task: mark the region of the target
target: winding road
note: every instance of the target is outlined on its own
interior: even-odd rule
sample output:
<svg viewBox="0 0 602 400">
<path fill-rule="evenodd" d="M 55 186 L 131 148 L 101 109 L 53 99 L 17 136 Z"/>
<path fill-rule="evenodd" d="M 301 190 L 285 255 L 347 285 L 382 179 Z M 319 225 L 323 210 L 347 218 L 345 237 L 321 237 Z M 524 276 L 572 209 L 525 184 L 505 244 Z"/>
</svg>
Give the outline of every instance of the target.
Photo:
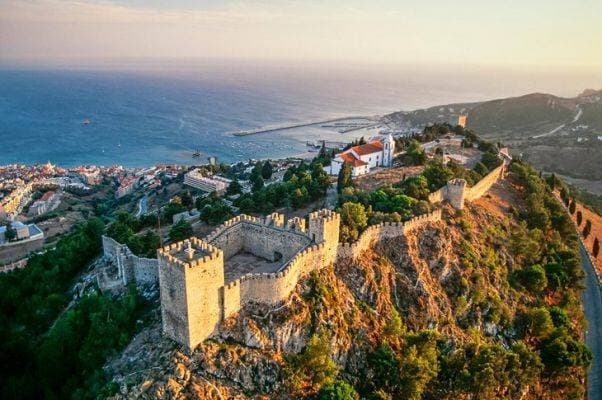
<svg viewBox="0 0 602 400">
<path fill-rule="evenodd" d="M 585 272 L 585 289 L 582 295 L 585 315 L 588 322 L 588 328 L 585 335 L 586 342 L 592 352 L 593 356 L 592 364 L 588 374 L 587 400 L 602 400 L 602 301 L 599 283 L 593 267 L 584 247 L 580 243 L 580 249 L 582 261 L 582 265 Z"/>
</svg>

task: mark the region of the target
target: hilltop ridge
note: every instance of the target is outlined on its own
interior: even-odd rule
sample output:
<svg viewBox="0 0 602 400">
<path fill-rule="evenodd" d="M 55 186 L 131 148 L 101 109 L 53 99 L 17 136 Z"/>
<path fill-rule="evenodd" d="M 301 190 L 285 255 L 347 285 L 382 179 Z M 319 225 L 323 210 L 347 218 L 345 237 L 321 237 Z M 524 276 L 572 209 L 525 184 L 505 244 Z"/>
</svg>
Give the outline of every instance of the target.
<svg viewBox="0 0 602 400">
<path fill-rule="evenodd" d="M 520 96 L 481 102 L 443 105 L 412 111 L 402 111 L 383 116 L 382 121 L 390 127 L 406 129 L 439 122 L 450 122 L 455 124 L 460 114 L 467 114 L 467 127 L 477 132 L 485 139 L 502 142 L 511 148 L 513 154 L 520 154 L 537 168 L 563 175 L 568 182 L 594 194 L 602 195 L 602 171 L 599 167 L 602 163 L 602 90 L 586 89 L 576 97 L 566 98 L 544 93 L 533 93 Z"/>
<path fill-rule="evenodd" d="M 161 335 L 159 316 L 132 341 L 125 351 L 106 365 L 105 370 L 120 388 L 112 399 L 141 398 L 272 399 L 321 398 L 331 385 L 371 399 L 393 398 L 438 399 L 472 398 L 547 399 L 582 396 L 588 353 L 576 340 L 583 328 L 583 317 L 578 301 L 576 284 L 582 275 L 572 249 L 572 226 L 561 218 L 565 211 L 549 197 L 534 172 L 515 166 L 508 180 L 496 183 L 489 194 L 467 205 L 463 212 L 444 205 L 442 220 L 429 222 L 402 236 L 385 238 L 355 258 L 345 258 L 300 280 L 288 300 L 278 307 L 249 303 L 225 322 L 216 341 L 206 341 L 191 354 Z M 542 212 L 553 217 L 553 226 L 529 219 L 534 207 L 543 207 Z M 570 343 L 566 364 L 554 355 L 562 343 Z M 537 192 L 545 204 L 534 205 L 529 195 Z"/>
</svg>

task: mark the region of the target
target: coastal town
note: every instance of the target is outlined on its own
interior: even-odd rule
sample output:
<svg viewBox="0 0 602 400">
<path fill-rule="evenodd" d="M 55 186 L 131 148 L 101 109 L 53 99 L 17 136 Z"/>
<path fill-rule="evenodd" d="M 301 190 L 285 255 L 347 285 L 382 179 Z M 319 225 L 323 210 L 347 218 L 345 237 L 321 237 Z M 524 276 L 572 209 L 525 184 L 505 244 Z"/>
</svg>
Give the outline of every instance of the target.
<svg viewBox="0 0 602 400">
<path fill-rule="evenodd" d="M 239 353 L 254 349 L 290 351 L 301 337 L 281 335 L 277 320 L 257 327 L 254 312 L 279 314 L 307 294 L 298 293 L 311 281 L 334 270 L 345 280 L 345 267 L 367 263 L 366 255 L 384 248 L 412 257 L 419 257 L 410 240 L 428 240 L 428 232 L 446 235 L 480 219 L 482 225 L 509 215 L 523 218 L 510 202 L 521 195 L 515 187 L 534 185 L 547 198 L 545 211 L 538 211 L 539 204 L 520 199 L 525 214 L 544 212 L 563 224 L 551 226 L 565 233 L 574 226 L 594 274 L 600 271 L 599 244 L 600 218 L 579 204 L 555 175 L 539 176 L 501 144 L 484 141 L 466 127 L 466 115 L 455 120 L 425 126 L 419 131 L 393 133 L 386 129 L 371 136 L 332 146 L 323 141 L 307 156 L 223 164 L 214 157 L 195 165 L 158 165 L 147 167 L 98 166 L 60 167 L 48 163 L 40 165 L 9 165 L 0 168 L 0 274 L 14 274 L 40 268 L 40 260 L 53 259 L 69 240 L 88 241 L 95 250 L 83 262 L 79 273 L 68 284 L 65 311 L 77 310 L 92 295 L 122 302 L 134 291 L 141 301 L 153 304 L 149 326 L 131 331 L 134 339 L 124 351 L 125 360 L 117 356 L 106 366 L 108 379 L 129 396 L 137 396 L 151 387 L 158 393 L 183 390 L 190 365 L 176 367 L 188 371 L 169 379 L 151 372 L 143 383 L 129 384 L 127 379 L 137 362 L 163 363 L 149 356 L 153 352 L 136 338 L 153 335 L 157 348 L 171 352 L 176 345 L 179 361 L 210 351 L 207 343 L 233 343 Z M 267 394 L 276 389 L 293 397 L 310 389 L 286 388 L 273 381 L 244 389 Z M 503 319 L 485 323 L 475 318 L 474 324 L 483 324 L 483 337 L 494 337 L 505 329 Z M 592 358 L 586 349 L 575 344 L 582 369 Z M 224 394 L 239 392 L 223 380 L 211 378 Z M 459 278 L 464 271 L 441 255 L 439 260 Z M 439 245 L 421 249 L 428 254 L 459 239 L 453 235 Z M 530 285 L 527 276 L 515 274 L 519 291 Z M 414 285 L 405 289 L 412 293 L 418 285 L 428 285 L 418 274 Z M 536 226 L 552 230 L 550 223 L 534 219 Z M 186 388 L 201 397 L 209 388 Z M 476 251 L 464 238 L 457 245 Z M 434 296 L 429 286 L 420 296 Z M 537 229 L 521 234 L 538 237 Z M 402 247 L 386 247 L 401 239 Z M 419 262 L 413 261 L 405 268 L 418 268 Z M 296 329 L 307 329 L 308 321 Z M 448 285 L 442 275 L 440 285 Z M 564 332 L 564 340 L 574 340 Z M 380 289 L 373 296 L 384 296 Z"/>
</svg>

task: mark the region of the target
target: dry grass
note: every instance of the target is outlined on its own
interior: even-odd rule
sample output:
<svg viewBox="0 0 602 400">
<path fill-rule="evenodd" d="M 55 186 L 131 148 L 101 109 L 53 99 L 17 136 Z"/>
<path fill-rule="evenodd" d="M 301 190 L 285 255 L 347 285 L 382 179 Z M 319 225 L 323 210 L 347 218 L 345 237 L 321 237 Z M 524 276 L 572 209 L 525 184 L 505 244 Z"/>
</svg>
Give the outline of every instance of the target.
<svg viewBox="0 0 602 400">
<path fill-rule="evenodd" d="M 424 166 L 404 166 L 406 167 L 387 168 L 383 169 L 379 168 L 368 174 L 358 177 L 354 181 L 355 185 L 360 189 L 368 191 L 371 191 L 379 187 L 391 185 L 401 181 L 405 176 L 406 178 L 411 176 L 420 174 L 424 170 Z"/>
</svg>

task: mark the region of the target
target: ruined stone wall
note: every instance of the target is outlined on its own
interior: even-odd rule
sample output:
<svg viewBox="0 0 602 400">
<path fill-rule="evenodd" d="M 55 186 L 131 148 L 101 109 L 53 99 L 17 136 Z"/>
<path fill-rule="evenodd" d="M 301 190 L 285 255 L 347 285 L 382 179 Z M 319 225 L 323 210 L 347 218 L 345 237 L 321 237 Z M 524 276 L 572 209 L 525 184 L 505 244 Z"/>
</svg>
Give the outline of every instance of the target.
<svg viewBox="0 0 602 400">
<path fill-rule="evenodd" d="M 106 261 L 112 263 L 118 267 L 119 276 L 124 286 L 131 283 L 140 284 L 155 284 L 158 280 L 158 260 L 140 257 L 133 254 L 127 245 L 118 243 L 112 238 L 102 235 L 103 251 L 103 255 Z"/>
<path fill-rule="evenodd" d="M 436 211 L 413 218 L 411 220 L 401 223 L 392 223 L 388 222 L 368 227 L 360 236 L 356 242 L 352 243 L 340 243 L 338 249 L 338 258 L 356 258 L 373 246 L 375 242 L 387 238 L 391 238 L 400 236 L 409 231 L 430 222 L 435 222 L 441 220 L 441 209 Z"/>
</svg>

